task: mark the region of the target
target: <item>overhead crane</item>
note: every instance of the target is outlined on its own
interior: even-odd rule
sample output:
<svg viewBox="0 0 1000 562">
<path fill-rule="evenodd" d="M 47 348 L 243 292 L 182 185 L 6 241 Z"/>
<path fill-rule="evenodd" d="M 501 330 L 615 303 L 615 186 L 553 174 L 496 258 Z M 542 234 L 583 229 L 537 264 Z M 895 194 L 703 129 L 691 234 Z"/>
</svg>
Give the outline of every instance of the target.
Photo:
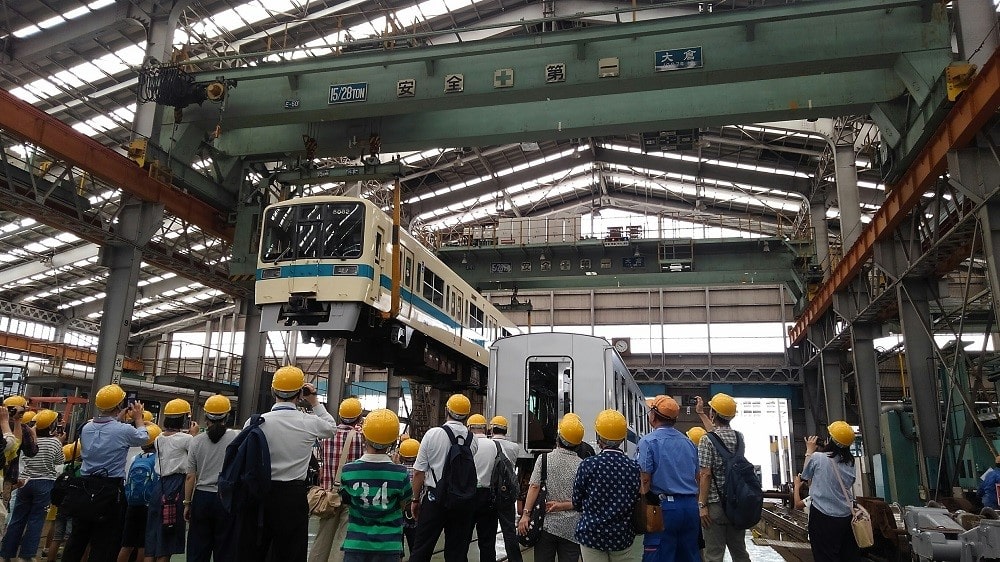
<svg viewBox="0 0 1000 562">
<path fill-rule="evenodd" d="M 832 306 L 835 294 L 845 288 L 858 274 L 865 262 L 872 257 L 876 243 L 889 237 L 914 208 L 920 199 L 947 169 L 949 152 L 967 146 L 1000 108 L 1000 53 L 995 52 L 970 86 L 958 100 L 899 182 L 889 187 L 886 200 L 866 227 L 856 243 L 847 252 L 789 332 L 792 343 L 800 343 L 806 336 L 807 330 Z"/>
</svg>

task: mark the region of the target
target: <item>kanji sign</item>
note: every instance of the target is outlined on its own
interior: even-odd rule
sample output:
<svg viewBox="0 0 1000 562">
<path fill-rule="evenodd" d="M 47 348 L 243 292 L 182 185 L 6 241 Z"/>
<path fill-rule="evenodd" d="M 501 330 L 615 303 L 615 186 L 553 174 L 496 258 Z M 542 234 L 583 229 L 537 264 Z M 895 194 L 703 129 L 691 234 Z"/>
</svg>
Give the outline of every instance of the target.
<svg viewBox="0 0 1000 562">
<path fill-rule="evenodd" d="M 458 93 L 464 91 L 464 74 L 447 74 L 444 79 L 444 93 Z"/>
<path fill-rule="evenodd" d="M 545 83 L 551 83 L 566 82 L 566 63 L 553 63 L 545 65 Z"/>
<path fill-rule="evenodd" d="M 397 81 L 397 98 L 411 97 L 415 97 L 415 79 L 405 79 Z"/>
<path fill-rule="evenodd" d="M 679 49 L 672 49 L 655 51 L 654 56 L 654 70 L 659 72 L 698 68 L 703 67 L 702 46 Z"/>
</svg>

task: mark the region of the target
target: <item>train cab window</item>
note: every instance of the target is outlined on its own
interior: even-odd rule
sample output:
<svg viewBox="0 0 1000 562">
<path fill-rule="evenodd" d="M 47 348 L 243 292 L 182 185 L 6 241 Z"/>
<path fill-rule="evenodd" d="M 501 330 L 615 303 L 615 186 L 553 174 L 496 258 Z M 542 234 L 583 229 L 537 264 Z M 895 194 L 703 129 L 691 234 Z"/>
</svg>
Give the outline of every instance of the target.
<svg viewBox="0 0 1000 562">
<path fill-rule="evenodd" d="M 509 337 L 511 336 L 511 332 L 508 330 L 504 328 L 505 329 L 501 329 L 501 337 L 504 338 Z"/>
<path fill-rule="evenodd" d="M 413 260 L 409 257 L 405 257 L 405 264 L 403 270 L 403 280 L 404 286 L 408 288 L 412 288 L 412 274 Z"/>
<path fill-rule="evenodd" d="M 568 360 L 561 361 L 550 358 L 529 358 L 527 362 L 527 381 L 528 387 L 526 395 L 527 429 L 526 441 L 528 450 L 552 450 L 556 447 L 557 428 L 560 415 L 562 398 L 561 393 L 562 387 L 560 374 L 564 370 L 573 368 Z"/>
<path fill-rule="evenodd" d="M 425 299 L 443 310 L 445 309 L 445 285 L 443 279 L 425 267 L 424 269 L 422 294 Z"/>
<path fill-rule="evenodd" d="M 262 243 L 260 249 L 260 260 L 266 262 L 289 261 L 299 259 L 338 258 L 356 258 L 361 255 L 364 232 L 364 206 L 359 203 L 330 203 L 324 204 L 289 205 L 269 209 L 264 218 Z"/>
<path fill-rule="evenodd" d="M 469 302 L 469 307 L 468 324 L 471 329 L 476 330 L 482 330 L 484 323 L 484 311 L 477 306 Z"/>
</svg>

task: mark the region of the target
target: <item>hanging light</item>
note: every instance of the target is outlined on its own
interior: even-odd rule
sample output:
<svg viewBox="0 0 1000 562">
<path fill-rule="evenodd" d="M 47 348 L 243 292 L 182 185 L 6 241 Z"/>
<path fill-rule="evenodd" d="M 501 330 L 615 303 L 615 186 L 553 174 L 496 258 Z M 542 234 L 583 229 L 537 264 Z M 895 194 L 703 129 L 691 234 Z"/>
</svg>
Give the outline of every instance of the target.
<svg viewBox="0 0 1000 562">
<path fill-rule="evenodd" d="M 764 242 L 763 240 L 762 251 L 766 253 L 770 251 L 769 243 L 766 239 Z"/>
<path fill-rule="evenodd" d="M 637 258 L 641 257 L 641 253 L 639 248 L 637 245 L 634 251 L 633 256 L 633 257 Z"/>
<path fill-rule="evenodd" d="M 539 260 L 542 261 L 546 261 L 546 257 L 543 250 L 543 252 L 540 255 Z"/>
<path fill-rule="evenodd" d="M 466 264 L 468 263 L 467 254 L 467 252 L 465 255 L 464 253 L 461 262 L 461 264 Z"/>
</svg>

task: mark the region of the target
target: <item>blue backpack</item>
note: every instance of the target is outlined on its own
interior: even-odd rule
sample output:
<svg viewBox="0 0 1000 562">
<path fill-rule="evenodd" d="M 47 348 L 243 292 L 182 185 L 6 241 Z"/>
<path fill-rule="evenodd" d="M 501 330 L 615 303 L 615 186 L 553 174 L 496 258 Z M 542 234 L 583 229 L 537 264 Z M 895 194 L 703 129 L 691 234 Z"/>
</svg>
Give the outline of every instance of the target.
<svg viewBox="0 0 1000 562">
<path fill-rule="evenodd" d="M 156 453 L 141 453 L 134 460 L 128 472 L 125 484 L 125 495 L 129 506 L 148 506 L 152 498 L 155 485 L 159 478 L 154 469 L 156 458 Z"/>
<path fill-rule="evenodd" d="M 270 489 L 271 483 L 271 459 L 266 437 L 260 426 L 266 420 L 259 414 L 254 414 L 247 425 L 227 447 L 223 466 L 218 479 L 219 494 L 224 508 L 231 513 L 247 507 L 257 505 Z"/>
</svg>

